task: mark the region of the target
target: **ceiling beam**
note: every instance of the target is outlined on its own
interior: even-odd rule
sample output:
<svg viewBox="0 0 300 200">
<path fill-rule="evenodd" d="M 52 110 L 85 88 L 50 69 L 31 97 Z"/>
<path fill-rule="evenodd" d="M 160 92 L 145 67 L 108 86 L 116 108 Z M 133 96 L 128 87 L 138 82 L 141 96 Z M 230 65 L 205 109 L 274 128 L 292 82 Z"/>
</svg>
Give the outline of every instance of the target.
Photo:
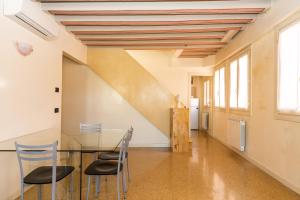
<svg viewBox="0 0 300 200">
<path fill-rule="evenodd" d="M 75 2 L 161 2 L 159 1 L 168 2 L 185 1 L 237 1 L 235 0 L 36 0 L 45 3 L 54 3 Z"/>
<path fill-rule="evenodd" d="M 154 44 L 164 44 L 165 46 L 177 44 L 185 46 L 186 45 L 226 45 L 226 43 L 218 41 L 199 41 L 181 42 L 183 41 L 175 42 L 164 41 L 162 42 L 153 42 L 135 41 L 131 41 L 121 42 L 115 41 L 117 42 L 108 41 L 98 42 L 90 41 L 86 41 L 85 44 L 97 44 L 105 46 L 108 45 L 108 46 L 113 45 L 121 45 L 119 46 L 126 45 L 124 46 L 131 45 L 138 45 L 136 46 L 142 45 L 149 46 L 149 44 L 153 45 Z"/>
<path fill-rule="evenodd" d="M 256 18 L 257 14 L 238 14 L 222 15 L 216 14 L 218 15 L 171 15 L 173 16 L 165 15 L 128 15 L 122 16 L 118 15 L 114 16 L 79 16 L 75 15 L 67 16 L 61 16 L 59 15 L 54 18 L 58 21 L 77 21 L 81 22 L 88 21 L 120 21 L 176 21 L 197 20 L 214 20 L 235 19 L 247 19 L 251 20 Z"/>
<path fill-rule="evenodd" d="M 123 47 L 122 48 L 126 50 L 159 50 L 157 49 L 164 50 L 179 50 L 177 49 L 184 50 L 193 49 L 197 48 L 202 49 L 220 49 L 224 46 L 212 45 L 200 45 L 198 46 L 176 46 L 178 47 L 170 46 L 161 46 L 157 47 L 153 46 L 146 46 L 142 47 L 138 46 L 134 47 L 133 46 Z M 113 48 L 111 47 L 102 47 L 105 48 Z M 92 47 L 94 46 L 89 46 Z"/>
<path fill-rule="evenodd" d="M 50 13 L 54 15 L 69 16 L 67 15 L 87 16 L 116 16 L 123 15 L 121 16 L 128 15 L 212 15 L 219 14 L 217 15 L 226 14 L 259 14 L 263 12 L 264 12 L 265 8 L 236 8 L 232 9 L 228 8 L 229 9 L 187 9 L 165 10 L 91 10 L 87 11 L 81 10 L 49 10 Z"/>
<path fill-rule="evenodd" d="M 205 58 L 209 55 L 200 55 L 202 56 L 195 55 L 197 56 L 193 55 L 189 56 L 190 55 L 184 56 L 180 55 L 179 58 Z"/>
<path fill-rule="evenodd" d="M 178 29 L 191 30 L 195 29 L 200 30 L 204 29 L 209 30 L 211 30 L 207 32 L 220 32 L 220 30 L 223 30 L 223 32 L 227 32 L 229 30 L 240 30 L 245 25 L 243 24 L 211 24 L 207 25 L 186 25 L 180 26 L 180 28 L 177 26 L 68 26 L 67 29 L 69 31 L 128 31 L 126 30 L 139 31 L 150 30 L 154 31 L 159 30 L 171 30 Z M 212 31 L 216 29 L 218 31 Z"/>
<path fill-rule="evenodd" d="M 184 52 L 215 52 L 221 49 L 217 48 L 187 48 L 189 49 L 184 49 Z"/>
<path fill-rule="evenodd" d="M 204 38 L 218 38 L 222 39 L 225 36 L 226 32 L 208 32 L 204 33 L 181 33 L 177 34 L 175 33 L 170 35 L 170 34 L 127 34 L 106 35 L 77 35 L 77 38 L 81 40 L 83 38 L 95 38 L 95 39 L 99 38 L 103 38 L 104 40 L 108 39 L 121 38 L 133 39 L 138 38 L 154 38 L 158 37 L 161 38 L 176 37 L 180 38 L 182 37 L 199 38 L 203 37 Z"/>
<path fill-rule="evenodd" d="M 97 43 L 88 43 L 90 44 L 85 44 L 88 46 L 108 48 L 116 48 L 131 49 L 135 49 L 139 48 L 143 49 L 148 48 L 156 49 L 161 48 L 175 49 L 192 48 L 192 47 L 203 48 L 211 47 L 212 48 L 221 48 L 225 46 L 223 45 L 206 45 L 188 44 L 170 43 L 153 43 L 135 44 L 118 43 L 120 44 L 105 44 L 105 45 Z"/>
<path fill-rule="evenodd" d="M 222 40 L 222 42 L 228 42 L 232 40 L 238 33 L 240 31 L 236 30 L 229 30 L 226 34 Z"/>
<path fill-rule="evenodd" d="M 217 24 L 244 24 L 251 23 L 253 19 L 221 19 L 219 20 L 196 20 L 176 21 L 62 21 L 61 23 L 66 26 L 172 26 L 191 25 L 196 25 Z"/>
<path fill-rule="evenodd" d="M 47 10 L 70 11 L 78 10 L 81 11 L 107 10 L 161 10 L 162 8 L 165 10 L 190 9 L 224 9 L 247 8 L 269 8 L 271 4 L 271 0 L 236 0 L 234 1 L 218 1 L 217 3 L 213 3 L 210 1 L 198 1 L 190 2 L 192 1 L 168 2 L 167 1 L 161 2 L 101 2 L 76 2 L 72 3 L 68 2 L 64 3 L 42 3 L 42 9 Z"/>
<path fill-rule="evenodd" d="M 122 34 L 160 34 L 187 33 L 196 33 L 215 32 L 222 32 L 230 30 L 241 30 L 241 27 L 232 27 L 230 28 L 213 28 L 193 29 L 181 29 L 161 30 L 150 30 L 152 29 L 146 30 L 119 30 L 111 31 L 107 30 L 101 31 L 94 30 L 96 31 L 90 30 L 78 30 L 70 31 L 76 35 L 100 35 Z"/>
<path fill-rule="evenodd" d="M 217 39 L 222 39 L 223 37 L 224 36 L 219 36 L 217 35 L 213 36 L 206 35 L 208 36 L 193 36 L 175 37 L 170 36 L 168 37 L 133 37 L 113 37 L 107 38 L 109 37 L 96 37 L 98 38 L 91 37 L 83 37 L 79 38 L 80 40 L 85 41 L 144 41 L 169 40 L 197 40 L 208 39 L 212 40 Z"/>
<path fill-rule="evenodd" d="M 181 55 L 213 55 L 217 53 L 215 52 L 185 52 L 183 49 L 183 53 L 182 51 Z"/>
</svg>

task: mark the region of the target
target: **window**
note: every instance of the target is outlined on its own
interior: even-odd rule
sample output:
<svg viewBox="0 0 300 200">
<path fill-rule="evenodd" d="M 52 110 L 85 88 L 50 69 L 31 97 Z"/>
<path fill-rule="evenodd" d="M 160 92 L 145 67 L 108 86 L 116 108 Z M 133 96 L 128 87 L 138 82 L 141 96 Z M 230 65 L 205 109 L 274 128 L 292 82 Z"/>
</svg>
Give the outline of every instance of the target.
<svg viewBox="0 0 300 200">
<path fill-rule="evenodd" d="M 225 108 L 225 68 L 223 67 L 216 71 L 215 70 L 214 82 L 215 103 L 215 107 L 224 108 Z"/>
<path fill-rule="evenodd" d="M 250 55 L 246 54 L 241 55 L 238 59 L 234 60 L 230 63 L 230 108 L 248 110 L 249 106 L 249 56 Z"/>
<path fill-rule="evenodd" d="M 208 80 L 204 81 L 204 106 L 208 106 L 206 107 L 210 106 L 210 82 L 211 81 Z"/>
<path fill-rule="evenodd" d="M 279 33 L 278 64 L 278 92 L 277 109 L 282 112 L 295 112 L 300 113 L 300 59 L 299 61 L 300 53 L 300 23 L 297 23 L 283 30 Z"/>
</svg>

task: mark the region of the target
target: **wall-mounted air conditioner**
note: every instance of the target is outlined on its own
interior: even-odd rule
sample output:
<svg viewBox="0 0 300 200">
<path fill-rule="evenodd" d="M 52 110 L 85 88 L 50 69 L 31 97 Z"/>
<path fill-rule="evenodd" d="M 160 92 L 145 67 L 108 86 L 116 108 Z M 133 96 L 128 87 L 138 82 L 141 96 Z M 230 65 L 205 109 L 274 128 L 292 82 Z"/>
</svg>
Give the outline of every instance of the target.
<svg viewBox="0 0 300 200">
<path fill-rule="evenodd" d="M 30 0 L 3 0 L 3 6 L 4 10 L 3 11 L 4 15 L 12 19 L 18 23 L 31 31 L 48 40 L 52 39 L 58 36 L 59 26 L 51 15 L 43 11 L 39 2 L 34 2 Z"/>
</svg>

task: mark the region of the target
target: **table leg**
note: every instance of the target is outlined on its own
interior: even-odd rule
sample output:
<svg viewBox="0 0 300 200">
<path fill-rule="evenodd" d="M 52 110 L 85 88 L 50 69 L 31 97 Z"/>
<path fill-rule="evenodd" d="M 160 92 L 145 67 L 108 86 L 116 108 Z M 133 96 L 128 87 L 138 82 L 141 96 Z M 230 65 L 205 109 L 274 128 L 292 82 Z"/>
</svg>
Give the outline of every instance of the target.
<svg viewBox="0 0 300 200">
<path fill-rule="evenodd" d="M 80 200 L 82 199 L 82 171 L 83 165 L 82 167 L 83 164 L 83 160 L 82 162 L 83 158 L 82 152 L 80 152 Z"/>
</svg>

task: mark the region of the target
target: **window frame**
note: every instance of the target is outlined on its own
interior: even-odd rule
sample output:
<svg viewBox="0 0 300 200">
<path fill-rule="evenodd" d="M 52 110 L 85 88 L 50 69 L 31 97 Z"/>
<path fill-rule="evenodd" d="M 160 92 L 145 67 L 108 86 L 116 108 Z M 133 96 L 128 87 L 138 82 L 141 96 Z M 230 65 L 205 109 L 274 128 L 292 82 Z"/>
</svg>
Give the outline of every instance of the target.
<svg viewBox="0 0 300 200">
<path fill-rule="evenodd" d="M 212 102 L 213 106 L 214 109 L 222 111 L 226 111 L 227 106 L 227 102 L 226 100 L 227 94 L 226 90 L 227 86 L 226 81 L 227 68 L 226 63 L 224 63 L 220 65 L 216 68 L 215 68 L 214 72 L 213 81 L 213 93 L 212 93 L 214 98 L 213 98 Z M 218 71 L 219 71 L 219 91 L 221 87 L 220 86 L 220 73 L 221 69 L 224 69 L 224 104 L 225 102 L 224 107 L 221 107 L 220 104 L 221 101 L 220 100 L 221 97 L 219 93 L 219 106 L 216 106 L 215 103 L 216 96 L 215 93 L 215 72 Z"/>
<path fill-rule="evenodd" d="M 244 114 L 249 114 L 251 111 L 252 107 L 251 103 L 252 93 L 252 76 L 251 71 L 252 73 L 251 58 L 251 51 L 250 47 L 247 47 L 247 48 L 241 51 L 233 56 L 229 59 L 227 64 L 228 68 L 228 93 L 229 91 L 228 100 L 228 107 L 230 112 L 232 112 Z M 238 107 L 234 108 L 230 106 L 231 88 L 231 82 L 230 77 L 231 79 L 231 73 L 230 66 L 232 62 L 237 61 L 245 55 L 248 55 L 248 81 L 247 79 L 248 87 L 248 107 L 247 109 L 243 108 L 239 108 L 238 105 L 239 81 L 239 62 L 237 62 L 237 93 L 236 97 L 237 101 L 237 106 Z"/>
<path fill-rule="evenodd" d="M 207 79 L 203 80 L 203 105 L 205 108 L 209 108 L 211 105 L 210 92 L 211 94 L 211 81 L 210 79 Z M 208 87 L 207 85 L 208 82 Z M 206 95 L 205 93 L 206 91 Z"/>
<path fill-rule="evenodd" d="M 294 122 L 300 122 L 300 112 L 294 111 L 288 111 L 280 110 L 279 108 L 280 88 L 280 82 L 279 84 L 280 78 L 280 58 L 279 60 L 280 52 L 280 44 L 279 46 L 281 32 L 282 32 L 299 23 L 300 23 L 300 18 L 295 18 L 297 19 L 292 19 L 280 25 L 276 28 L 275 41 L 275 98 L 274 111 L 275 119 Z"/>
</svg>

